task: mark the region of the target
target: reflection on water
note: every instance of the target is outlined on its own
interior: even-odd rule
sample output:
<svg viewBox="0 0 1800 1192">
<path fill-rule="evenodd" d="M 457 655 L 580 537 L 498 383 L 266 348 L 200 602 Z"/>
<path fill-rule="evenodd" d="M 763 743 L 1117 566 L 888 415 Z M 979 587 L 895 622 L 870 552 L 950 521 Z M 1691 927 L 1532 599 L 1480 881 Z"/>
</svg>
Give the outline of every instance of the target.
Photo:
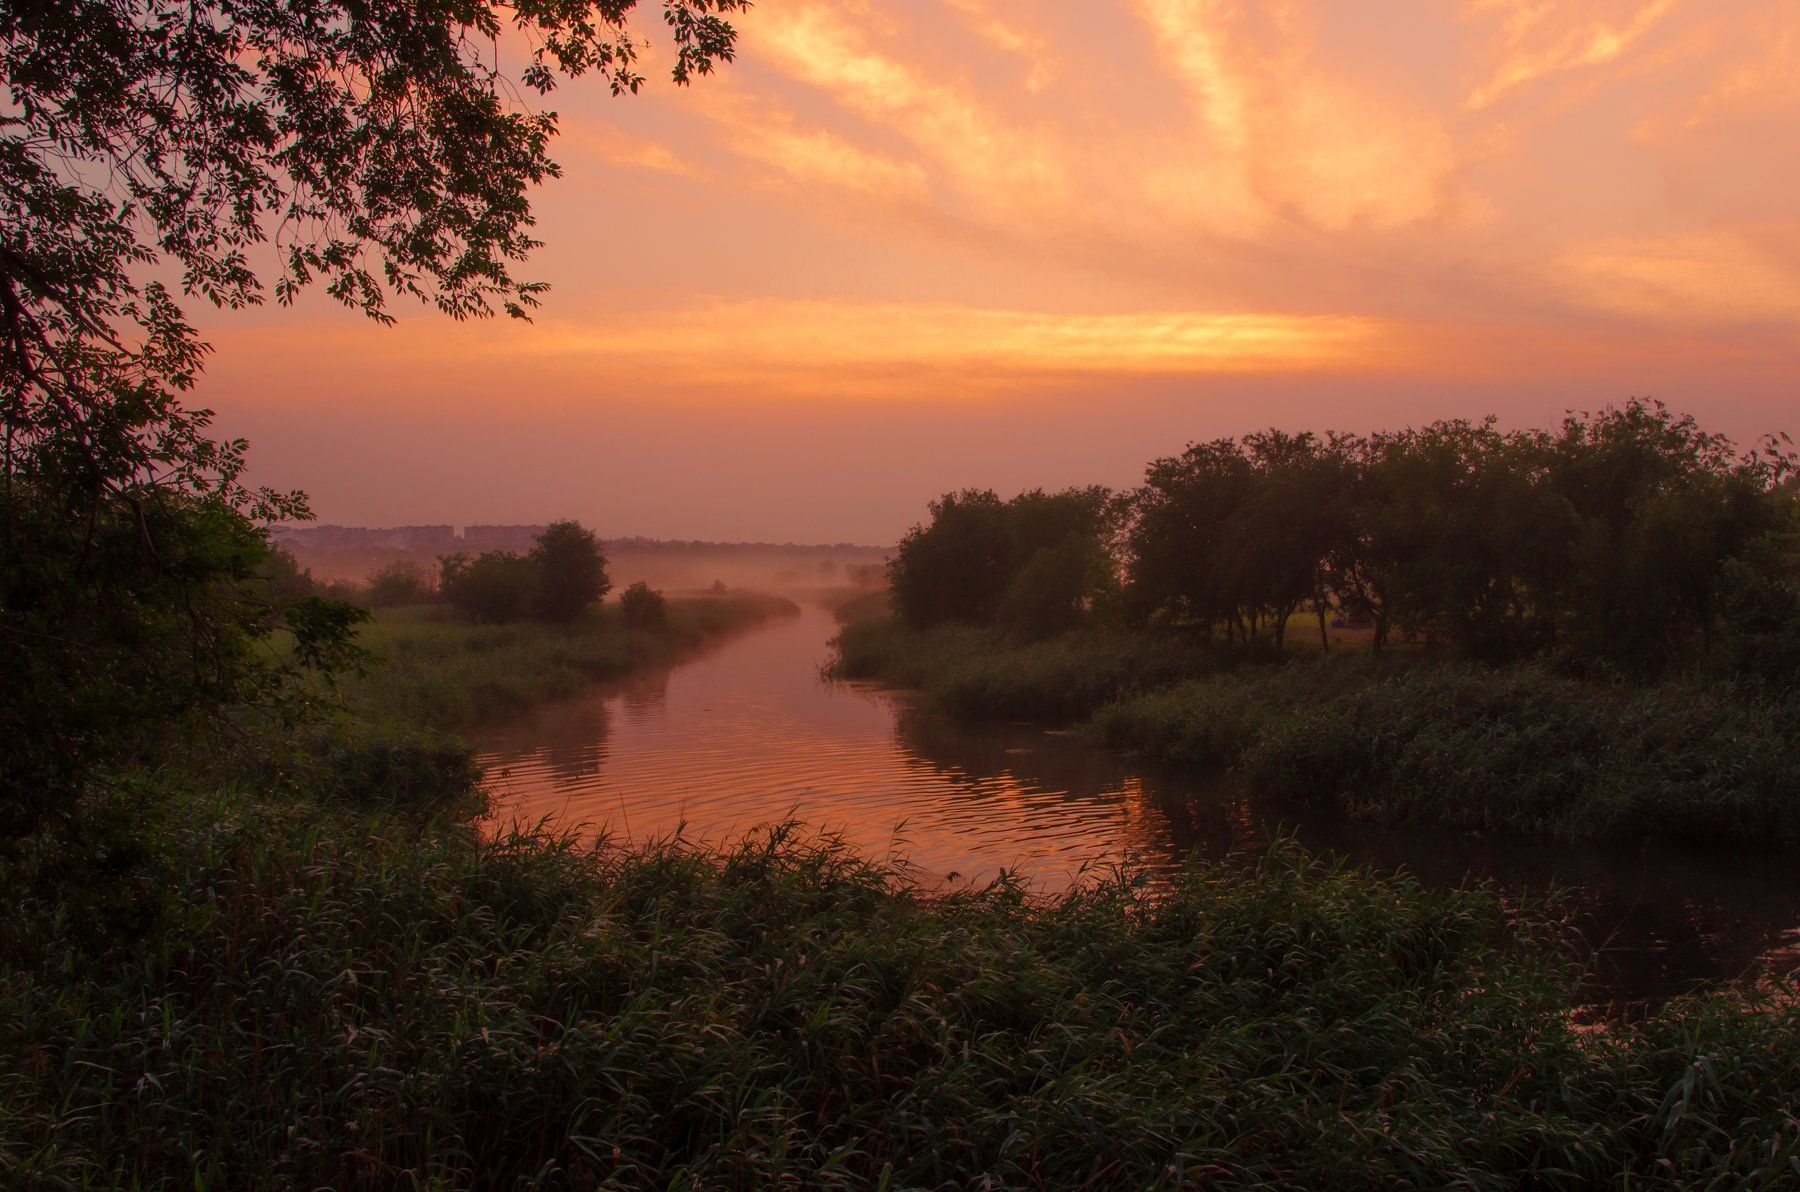
<svg viewBox="0 0 1800 1192">
<path fill-rule="evenodd" d="M 1432 883 L 1455 884 L 1470 874 L 1492 878 L 1511 891 L 1567 890 L 1593 939 L 1609 941 L 1598 974 L 1607 991 L 1626 997 L 1675 992 L 1707 978 L 1800 967 L 1800 886 L 1782 859 L 1659 847 L 1584 848 L 1357 823 L 1313 808 L 1280 807 L 1247 797 L 1228 782 L 1170 774 L 1068 735 L 1024 725 L 963 725 L 916 706 L 905 694 L 820 679 L 834 622 L 823 609 L 809 609 L 727 642 L 693 661 L 537 709 L 489 734 L 482 757 L 509 819 L 579 824 L 637 840 L 683 832 L 689 839 L 722 840 L 787 816 L 837 832 L 875 855 L 904 858 L 930 880 L 979 881 L 1007 868 L 1023 873 L 1041 890 L 1065 886 L 1090 867 L 1128 860 L 1165 868 L 1195 850 L 1213 856 L 1263 844 L 1280 832 L 1383 868 L 1404 866 Z"/>
</svg>

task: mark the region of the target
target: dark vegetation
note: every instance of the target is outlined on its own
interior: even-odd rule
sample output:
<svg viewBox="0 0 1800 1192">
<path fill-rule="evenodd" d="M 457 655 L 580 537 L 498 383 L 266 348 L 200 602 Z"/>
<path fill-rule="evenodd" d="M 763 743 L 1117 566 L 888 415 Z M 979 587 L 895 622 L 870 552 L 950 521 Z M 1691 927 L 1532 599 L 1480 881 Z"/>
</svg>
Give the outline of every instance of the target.
<svg viewBox="0 0 1800 1192">
<path fill-rule="evenodd" d="M 360 676 L 338 680 L 339 694 L 358 724 L 383 723 L 451 731 L 465 729 L 544 701 L 573 694 L 596 680 L 617 677 L 649 665 L 670 663 L 699 644 L 769 618 L 795 612 L 795 606 L 781 598 L 752 593 L 708 594 L 668 601 L 651 590 L 661 616 L 650 622 L 624 604 L 595 607 L 572 621 L 489 624 L 450 618 L 427 606 L 380 613 L 358 638 L 377 661 Z"/>
<path fill-rule="evenodd" d="M 1749 453 L 1654 404 L 1638 403 L 1568 419 L 1555 432 L 1502 433 L 1491 424 L 1452 423 L 1369 437 L 1268 434 L 1206 444 L 1150 465 L 1143 488 L 1109 499 L 1093 490 L 1025 494 L 1007 503 L 982 491 L 946 496 L 902 543 L 892 566 L 894 617 L 864 608 L 839 638 L 839 673 L 921 686 L 957 713 L 1085 720 L 1109 741 L 1192 766 L 1232 766 L 1259 790 L 1297 800 L 1328 800 L 1363 815 L 1417 820 L 1465 830 L 1508 829 L 1579 837 L 1647 835 L 1790 843 L 1800 841 L 1800 519 L 1793 457 L 1777 442 Z M 1057 609 L 1029 628 L 990 594 L 1013 588 Z M 1028 511 L 1061 508 L 1070 536 L 1052 545 Z"/>
<path fill-rule="evenodd" d="M 1594 414 L 1571 415 L 1554 431 L 1502 432 L 1492 423 L 1445 422 L 1414 430 L 1365 436 L 1264 433 L 1204 443 L 1150 465 L 1142 487 L 1115 497 L 1099 489 L 1025 493 L 1007 502 L 979 489 L 947 495 L 930 506 L 931 519 L 903 538 L 891 568 L 895 610 L 916 630 L 949 623 L 989 626 L 1012 638 L 1039 638 L 1087 625 L 1168 630 L 1203 641 L 1280 652 L 1296 619 L 1310 616 L 1327 651 L 1329 619 L 1366 627 L 1377 652 L 1397 638 L 1461 658 L 1497 663 L 1541 657 L 1589 673 L 1653 676 L 1694 663 L 1791 682 L 1800 651 L 1800 495 L 1794 454 L 1776 439 L 1748 452 L 1657 404 L 1635 401 Z"/>
<path fill-rule="evenodd" d="M 1233 1180 L 1326 1186 L 1779 1183 L 1800 1172 L 1792 999 L 1733 994 L 1681 1001 L 1645 1021 L 1583 1031 L 1570 1016 L 1572 975 L 1545 931 L 1502 918 L 1492 899 L 1317 867 L 1285 851 L 1246 872 L 1197 869 L 1157 899 L 1123 880 L 1040 901 L 1009 883 L 938 899 L 834 846 L 777 833 L 720 855 L 665 845 L 634 851 L 475 830 L 482 799 L 467 752 L 436 733 L 499 699 L 489 681 L 552 654 L 585 675 L 614 665 L 619 641 L 699 632 L 732 607 L 632 597 L 630 612 L 592 607 L 606 581 L 576 527 L 488 576 L 458 621 L 408 608 L 374 622 L 268 549 L 266 523 L 305 517 L 304 499 L 243 485 L 243 444 L 212 442 L 206 414 L 180 404 L 205 355 L 170 288 L 230 307 L 263 298 L 252 256 L 278 225 L 276 297 L 287 302 L 309 283 L 380 320 L 393 293 L 417 296 L 456 316 L 528 312 L 543 289 L 510 273 L 532 246 L 529 187 L 551 174 L 553 119 L 515 101 L 591 69 L 625 92 L 639 86 L 627 0 L 487 6 L 85 2 L 1 7 L 0 226 L 0 680 L 0 1182 L 10 1186 L 574 1186 L 1099 1184 Z M 1100 545 L 1113 513 L 1094 493 L 1007 503 L 975 502 L 982 615 L 1059 666 L 1060 633 L 1111 606 Z M 1731 586 L 1672 584 L 1671 648 L 1783 622 L 1779 545 L 1749 520 L 1722 532 Z M 731 57 L 733 0 L 668 0 L 678 82 Z M 419 571 L 375 576 L 370 603 L 407 606 L 431 587 Z M 518 81 L 495 72 L 486 51 L 502 35 L 532 52 Z M 1151 611 L 1145 624 L 1204 629 L 1197 605 Z M 1501 638 L 1529 642 L 1546 622 L 1519 612 Z M 443 689 L 409 704 L 396 690 L 429 675 Z M 1258 638 L 1269 614 L 1238 609 L 1239 637 Z"/>
<path fill-rule="evenodd" d="M 1796 1169 L 1799 1021 L 1791 1006 L 1717 999 L 1682 1002 L 1633 1025 L 1586 1030 L 1568 1015 L 1571 975 L 1548 940 L 1525 938 L 1486 895 L 1431 893 L 1411 881 L 1319 868 L 1284 850 L 1247 870 L 1195 869 L 1164 897 L 1107 881 L 1043 902 L 1007 884 L 937 900 L 837 846 L 774 834 L 717 855 L 670 846 L 597 851 L 541 836 L 474 837 L 407 814 L 223 795 L 179 804 L 151 843 L 177 919 L 155 946 L 58 934 L 50 908 L 30 903 L 4 926 L 10 955 L 32 929 L 39 966 L 7 964 L 0 988 L 0 1158 L 12 1182 L 99 1184 L 193 1181 L 344 1187 L 395 1183 L 766 1186 L 785 1179 L 820 1186 L 1169 1186 L 1221 1182 L 1323 1187 L 1782 1185 Z"/>
</svg>

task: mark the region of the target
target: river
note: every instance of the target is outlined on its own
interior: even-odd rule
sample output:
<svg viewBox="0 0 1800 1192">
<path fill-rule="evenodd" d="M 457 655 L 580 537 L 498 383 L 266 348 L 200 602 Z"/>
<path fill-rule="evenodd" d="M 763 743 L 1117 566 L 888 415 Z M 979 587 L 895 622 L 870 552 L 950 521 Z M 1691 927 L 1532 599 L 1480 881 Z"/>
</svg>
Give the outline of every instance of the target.
<svg viewBox="0 0 1800 1192">
<path fill-rule="evenodd" d="M 1163 873 L 1195 851 L 1216 857 L 1263 846 L 1278 833 L 1385 870 L 1404 867 L 1431 884 L 1488 878 L 1512 899 L 1560 889 L 1597 951 L 1593 986 L 1599 999 L 1659 998 L 1722 979 L 1800 970 L 1800 882 L 1786 857 L 1664 845 L 1582 846 L 1361 823 L 1316 808 L 1275 805 L 1248 795 L 1228 780 L 1172 773 L 1065 733 L 1027 724 L 962 724 L 922 706 L 909 693 L 822 678 L 836 624 L 828 610 L 810 605 L 719 643 L 683 662 L 535 709 L 486 733 L 479 746 L 503 818 L 594 830 L 637 841 L 677 833 L 697 842 L 721 842 L 785 817 L 843 835 L 865 852 L 906 862 L 927 884 L 981 882 L 1009 868 L 1043 891 L 1061 889 L 1096 868 L 1127 861 Z"/>
</svg>

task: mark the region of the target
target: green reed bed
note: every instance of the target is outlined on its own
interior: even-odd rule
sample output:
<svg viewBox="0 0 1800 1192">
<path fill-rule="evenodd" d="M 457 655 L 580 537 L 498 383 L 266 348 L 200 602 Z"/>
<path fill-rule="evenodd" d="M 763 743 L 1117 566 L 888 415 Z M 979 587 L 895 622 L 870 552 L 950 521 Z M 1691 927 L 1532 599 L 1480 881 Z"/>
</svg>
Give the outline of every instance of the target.
<svg viewBox="0 0 1800 1192">
<path fill-rule="evenodd" d="M 986 628 L 951 626 L 920 632 L 907 629 L 896 619 L 882 618 L 849 622 L 837 637 L 834 673 L 843 678 L 865 678 L 921 688 L 947 709 L 968 716 L 1005 716 L 1067 720 L 1085 716 L 1109 702 L 1134 692 L 1165 685 L 1220 665 L 1209 652 L 1197 649 L 1172 649 L 1169 640 L 1147 635 L 1090 630 L 1037 643 L 1008 644 Z"/>
<path fill-rule="evenodd" d="M 708 639 L 796 610 L 790 601 L 752 593 L 670 599 L 666 626 L 628 627 L 615 604 L 601 607 L 570 625 L 535 622 L 483 625 L 454 620 L 435 609 L 402 609 L 382 613 L 363 630 L 361 640 L 379 662 L 342 685 L 340 695 L 360 723 L 450 732 L 575 692 L 596 680 L 618 677 L 644 666 L 669 662 Z"/>
<path fill-rule="evenodd" d="M 1254 790 L 1283 797 L 1330 802 L 1359 815 L 1471 830 L 1505 830 L 1592 839 L 1644 836 L 1789 844 L 1800 842 L 1800 694 L 1757 684 L 1696 677 L 1633 684 L 1574 678 L 1542 665 L 1497 666 L 1365 653 L 1253 663 L 1183 639 L 1090 631 L 1031 645 L 1010 644 L 987 630 L 964 627 L 915 632 L 890 618 L 849 624 L 838 639 L 839 673 L 918 687 L 952 713 L 1084 721 L 1102 740 L 1176 765 L 1234 769 Z"/>
<path fill-rule="evenodd" d="M 219 796 L 176 803 L 147 862 L 169 896 L 160 921 L 131 933 L 75 932 L 51 905 L 22 897 L 0 934 L 0 1183 L 56 1185 L 439 1186 L 525 1182 L 585 1186 L 1148 1186 L 1218 1183 L 1330 1187 L 1478 1187 L 1780 1183 L 1800 1176 L 1800 1015 L 1791 1002 L 1718 995 L 1675 1002 L 1645 1021 L 1584 1029 L 1571 1013 L 1574 977 L 1551 930 L 1510 922 L 1484 892 L 1445 892 L 1318 863 L 1285 846 L 1246 866 L 1195 867 L 1160 898 L 1121 877 L 1042 899 L 1008 883 L 940 898 L 839 845 L 780 828 L 717 854 L 664 845 L 592 850 L 534 833 L 488 840 L 455 825 L 315 804 Z"/>
<path fill-rule="evenodd" d="M 1800 702 L 1790 695 L 1718 682 L 1674 681 L 1643 685 L 1602 684 L 1563 677 L 1537 666 L 1486 668 L 1463 664 L 1389 666 L 1363 661 L 1339 660 L 1234 671 L 1123 700 L 1100 710 L 1093 723 L 1105 740 L 1177 762 L 1233 766 L 1258 791 L 1299 800 L 1327 800 L 1358 814 L 1470 830 L 1513 830 L 1578 838 L 1658 837 L 1790 844 L 1800 841 Z"/>
</svg>

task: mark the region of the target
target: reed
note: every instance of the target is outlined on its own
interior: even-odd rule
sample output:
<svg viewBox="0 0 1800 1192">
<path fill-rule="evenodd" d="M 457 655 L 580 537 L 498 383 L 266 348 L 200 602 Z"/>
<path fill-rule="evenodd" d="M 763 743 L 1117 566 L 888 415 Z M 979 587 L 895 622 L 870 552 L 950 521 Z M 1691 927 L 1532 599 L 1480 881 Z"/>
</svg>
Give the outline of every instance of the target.
<svg viewBox="0 0 1800 1192">
<path fill-rule="evenodd" d="M 414 730 L 454 731 L 578 691 L 597 680 L 618 677 L 645 666 L 669 662 L 706 641 L 797 610 L 791 601 L 751 592 L 723 596 L 670 599 L 665 625 L 628 626 L 616 605 L 604 606 L 569 624 L 526 622 L 484 626 L 450 618 L 440 609 L 385 610 L 363 630 L 362 641 L 376 662 L 340 686 L 339 695 L 358 723 Z"/>
<path fill-rule="evenodd" d="M 1790 844 L 1800 841 L 1800 694 L 1774 686 L 1703 675 L 1631 683 L 1578 677 L 1542 664 L 1497 666 L 1411 654 L 1381 659 L 1364 653 L 1260 661 L 1175 637 L 1091 631 L 1021 647 L 975 627 L 912 631 L 890 618 L 850 624 L 838 638 L 839 673 L 920 687 L 944 708 L 964 716 L 1016 716 L 1080 722 L 1112 745 L 1193 769 L 1232 769 L 1255 791 L 1292 800 L 1329 802 L 1361 816 L 1439 825 L 1462 831 L 1502 830 L 1583 839 L 1652 837 Z"/>
<path fill-rule="evenodd" d="M 177 798 L 146 863 L 171 894 L 161 921 L 127 933 L 73 932 L 53 900 L 19 897 L 0 933 L 0 1181 L 11 1185 L 640 1186 L 1174 1186 L 1225 1183 L 1346 1187 L 1779 1185 L 1800 1170 L 1800 1016 L 1791 1000 L 1751 994 L 1684 999 L 1643 1020 L 1584 1028 L 1573 1013 L 1576 981 L 1553 928 L 1509 918 L 1484 891 L 1441 892 L 1307 858 L 1287 845 L 1245 865 L 1193 867 L 1162 897 L 1118 873 L 1055 897 L 1035 897 L 1012 881 L 942 897 L 921 890 L 904 874 L 783 824 L 715 854 L 673 842 L 593 849 L 542 831 L 483 838 L 452 822 L 230 793 Z M 10 892 L 24 881 L 16 865 L 0 873 Z"/>
</svg>

